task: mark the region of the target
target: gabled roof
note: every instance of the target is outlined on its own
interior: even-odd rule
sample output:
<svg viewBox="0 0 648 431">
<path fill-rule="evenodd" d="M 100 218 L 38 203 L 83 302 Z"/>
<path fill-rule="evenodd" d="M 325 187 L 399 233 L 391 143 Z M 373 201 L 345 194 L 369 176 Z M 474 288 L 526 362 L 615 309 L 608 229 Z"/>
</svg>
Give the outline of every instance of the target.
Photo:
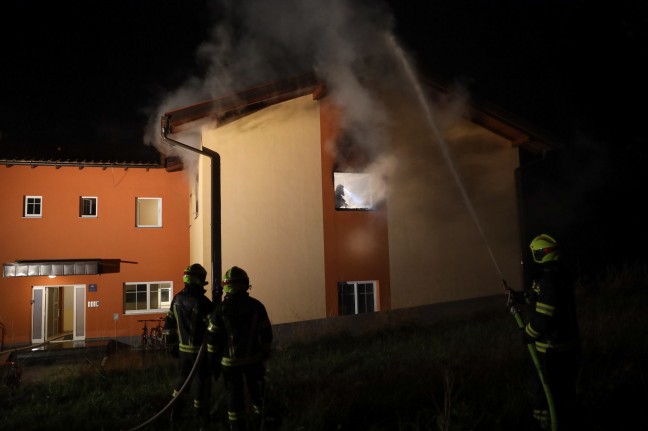
<svg viewBox="0 0 648 431">
<path fill-rule="evenodd" d="M 325 87 L 315 74 L 310 73 L 297 76 L 281 81 L 260 85 L 240 92 L 170 111 L 165 114 L 167 132 L 177 133 L 211 121 L 221 125 L 234 120 L 271 105 L 312 93 L 316 100 L 325 94 Z M 470 120 L 479 125 L 511 141 L 514 146 L 520 146 L 533 152 L 541 152 L 557 148 L 559 142 L 557 138 L 501 109 L 485 102 L 472 102 L 470 109 Z M 448 94 L 452 93 L 448 86 L 437 80 L 425 79 L 423 83 L 428 90 L 438 93 Z"/>
<path fill-rule="evenodd" d="M 283 80 L 269 83 L 250 88 L 240 92 L 170 111 L 165 114 L 168 120 L 169 131 L 174 134 L 193 127 L 200 123 L 211 120 L 221 125 L 237 119 L 266 107 L 312 93 L 315 98 L 320 98 L 325 88 L 313 73 L 307 73 Z"/>
<path fill-rule="evenodd" d="M 493 104 L 479 99 L 472 95 L 469 110 L 469 116 L 471 121 L 511 141 L 513 146 L 519 146 L 536 153 L 552 150 L 562 145 L 560 139 L 549 132 L 538 127 Z M 434 92 L 446 94 L 454 93 L 447 84 L 438 78 L 427 78 L 424 83 L 428 89 Z"/>
</svg>

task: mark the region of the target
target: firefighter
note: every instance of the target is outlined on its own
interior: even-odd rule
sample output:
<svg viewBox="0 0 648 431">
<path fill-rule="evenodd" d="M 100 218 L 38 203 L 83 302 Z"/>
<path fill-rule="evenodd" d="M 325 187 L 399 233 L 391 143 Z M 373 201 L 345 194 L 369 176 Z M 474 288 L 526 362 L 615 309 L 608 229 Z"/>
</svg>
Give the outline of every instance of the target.
<svg viewBox="0 0 648 431">
<path fill-rule="evenodd" d="M 262 418 L 262 414 L 265 385 L 265 362 L 269 359 L 273 334 L 271 324 L 265 306 L 258 300 L 249 295 L 249 278 L 245 270 L 233 265 L 225 274 L 222 281 L 223 290 L 225 295 L 222 302 L 216 306 L 211 316 L 208 331 L 213 350 L 220 358 L 223 380 L 227 396 L 228 423 L 231 431 L 244 431 L 248 429 L 247 420 L 246 389 L 250 400 L 249 408 L 253 414 L 254 420 L 258 425 Z"/>
<path fill-rule="evenodd" d="M 172 396 L 177 397 L 180 390 L 189 376 L 193 367 L 199 357 L 199 351 L 205 339 L 209 317 L 213 309 L 211 300 L 206 296 L 204 286 L 208 284 L 206 280 L 207 271 L 200 264 L 196 263 L 185 268 L 183 278 L 184 286 L 183 290 L 174 296 L 164 324 L 164 332 L 167 338 L 167 343 L 172 345 L 171 349 L 173 356 L 178 358 L 178 376 Z M 208 418 L 208 395 L 210 391 L 210 368 L 204 352 L 200 357 L 190 388 L 193 398 L 194 416 L 205 426 Z M 171 422 L 178 422 L 183 407 L 182 400 L 178 399 L 174 405 L 171 415 Z"/>
<path fill-rule="evenodd" d="M 535 343 L 541 369 L 550 391 L 558 426 L 561 431 L 573 429 L 576 404 L 576 382 L 579 368 L 580 348 L 580 339 L 577 319 L 573 285 L 570 274 L 565 266 L 560 243 L 550 235 L 542 234 L 535 237 L 530 244 L 533 261 L 538 264 L 539 276 L 533 281 L 532 286 L 527 295 L 527 301 L 530 305 L 529 319 L 522 332 L 523 344 Z M 536 372 L 531 386 L 533 399 L 533 414 L 541 429 L 551 429 L 551 412 L 546 393 Z"/>
<path fill-rule="evenodd" d="M 347 201 L 346 201 L 344 197 L 345 195 L 345 190 L 344 185 L 340 184 L 336 186 L 335 193 L 335 208 L 344 208 L 348 207 Z"/>
</svg>

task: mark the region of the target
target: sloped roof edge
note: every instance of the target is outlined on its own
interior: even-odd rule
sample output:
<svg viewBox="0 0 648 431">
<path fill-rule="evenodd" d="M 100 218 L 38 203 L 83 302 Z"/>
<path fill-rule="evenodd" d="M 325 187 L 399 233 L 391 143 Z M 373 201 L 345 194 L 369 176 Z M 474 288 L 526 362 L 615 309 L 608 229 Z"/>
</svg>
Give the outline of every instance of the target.
<svg viewBox="0 0 648 431">
<path fill-rule="evenodd" d="M 533 152 L 541 152 L 553 150 L 562 146 L 562 140 L 548 131 L 532 124 L 499 107 L 478 98 L 473 95 L 470 102 L 469 119 L 475 123 L 511 141 L 512 145 L 522 147 Z M 457 93 L 446 83 L 437 77 L 431 78 L 427 76 L 424 80 L 426 86 L 433 91 L 449 94 Z"/>
<path fill-rule="evenodd" d="M 222 124 L 268 106 L 309 94 L 313 94 L 315 98 L 319 98 L 324 88 L 314 73 L 306 73 L 283 80 L 260 85 L 232 94 L 170 111 L 165 114 L 168 119 L 168 126 L 171 133 L 176 133 L 193 127 L 203 121 L 214 121 L 218 124 Z"/>
<path fill-rule="evenodd" d="M 325 93 L 324 86 L 314 73 L 306 73 L 283 80 L 260 85 L 229 95 L 170 111 L 165 114 L 170 133 L 177 133 L 194 127 L 208 121 L 214 121 L 220 125 L 275 104 L 308 94 L 313 94 L 314 98 L 321 98 Z M 469 120 L 511 141 L 512 145 L 523 147 L 534 152 L 542 152 L 561 147 L 561 140 L 547 131 L 535 126 L 496 106 L 473 98 L 470 103 Z M 438 93 L 449 94 L 457 93 L 440 79 L 427 77 L 422 80 L 427 88 Z"/>
</svg>

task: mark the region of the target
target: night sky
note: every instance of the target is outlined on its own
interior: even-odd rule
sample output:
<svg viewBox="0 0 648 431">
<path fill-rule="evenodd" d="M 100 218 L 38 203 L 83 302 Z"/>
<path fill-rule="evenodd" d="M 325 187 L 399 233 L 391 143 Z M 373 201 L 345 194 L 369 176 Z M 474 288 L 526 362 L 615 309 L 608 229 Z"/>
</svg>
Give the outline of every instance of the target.
<svg viewBox="0 0 648 431">
<path fill-rule="evenodd" d="M 589 227 L 579 235 L 616 258 L 646 258 L 644 223 L 648 215 L 640 206 L 646 180 L 647 146 L 643 114 L 648 66 L 644 65 L 648 38 L 648 4 L 641 2 L 536 1 L 390 1 L 386 3 L 353 1 L 309 2 L 286 0 L 259 2 L 190 0 L 61 2 L 7 0 L 0 5 L 0 32 L 3 46 L 0 64 L 0 148 L 17 147 L 50 151 L 80 148 L 119 153 L 136 152 L 144 148 L 146 122 L 156 116 L 162 102 L 193 78 L 204 76 L 215 64 L 225 68 L 237 61 L 238 49 L 214 51 L 211 60 L 209 46 L 202 44 L 219 29 L 219 37 L 245 39 L 246 26 L 237 24 L 242 2 L 260 8 L 255 26 L 282 29 L 296 7 L 314 19 L 326 14 L 316 8 L 326 3 L 329 11 L 336 5 L 369 6 L 351 18 L 351 25 L 364 26 L 363 19 L 390 25 L 423 74 L 463 85 L 475 100 L 485 100 L 560 137 L 565 145 L 559 164 L 567 166 L 560 188 L 572 194 L 563 198 L 575 207 L 566 218 L 570 227 L 580 220 Z M 293 66 L 288 55 L 266 44 L 262 55 L 284 55 L 285 63 Z M 200 91 L 190 94 L 183 105 L 177 96 L 174 109 L 199 101 Z M 306 48 L 296 54 L 306 58 L 310 51 Z M 244 68 L 263 71 L 262 65 Z M 313 4 L 312 11 L 303 6 Z"/>
</svg>

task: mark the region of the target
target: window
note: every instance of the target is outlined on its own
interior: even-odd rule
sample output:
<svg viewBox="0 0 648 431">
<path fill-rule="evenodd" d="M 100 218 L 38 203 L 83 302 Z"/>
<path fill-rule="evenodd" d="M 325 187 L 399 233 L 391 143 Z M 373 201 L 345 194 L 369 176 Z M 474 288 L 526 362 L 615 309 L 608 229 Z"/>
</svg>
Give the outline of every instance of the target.
<svg viewBox="0 0 648 431">
<path fill-rule="evenodd" d="M 364 313 L 368 313 L 376 311 L 377 306 L 376 302 L 375 281 L 361 281 L 357 282 L 342 282 L 338 283 L 338 303 L 340 315 L 350 315 Z"/>
<path fill-rule="evenodd" d="M 134 314 L 144 312 L 158 312 L 162 310 L 168 310 L 170 306 L 172 297 L 172 282 L 142 282 L 138 283 L 124 283 L 124 310 L 125 314 Z"/>
<path fill-rule="evenodd" d="M 97 216 L 97 197 L 93 197 L 82 196 L 80 199 L 80 217 L 89 218 L 93 217 L 96 218 Z"/>
<path fill-rule="evenodd" d="M 25 196 L 24 201 L 24 217 L 28 217 L 33 218 L 42 217 L 42 196 Z"/>
<path fill-rule="evenodd" d="M 367 173 L 348 173 L 334 172 L 335 198 L 335 208 L 338 210 L 371 210 L 375 207 L 372 175 Z"/>
<path fill-rule="evenodd" d="M 137 227 L 162 227 L 162 198 L 137 198 L 136 207 L 136 223 Z"/>
</svg>

